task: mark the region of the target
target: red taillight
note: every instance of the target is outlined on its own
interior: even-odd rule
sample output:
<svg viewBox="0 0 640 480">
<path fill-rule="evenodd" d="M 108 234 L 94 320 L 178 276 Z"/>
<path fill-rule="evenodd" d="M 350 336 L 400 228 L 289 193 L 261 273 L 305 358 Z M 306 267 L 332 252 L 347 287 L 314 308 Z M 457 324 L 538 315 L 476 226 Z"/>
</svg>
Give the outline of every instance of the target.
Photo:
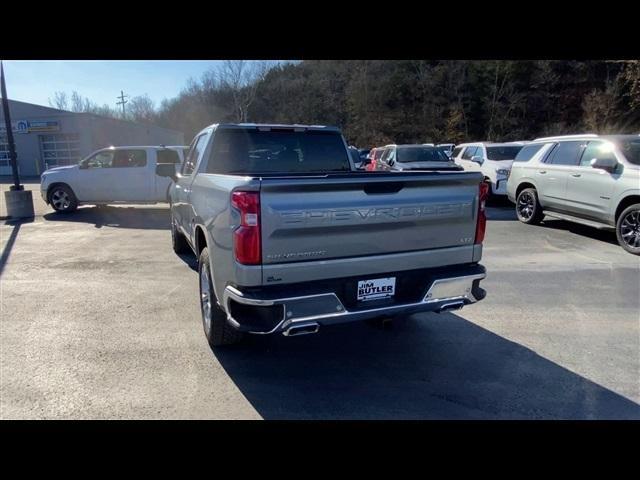
<svg viewBox="0 0 640 480">
<path fill-rule="evenodd" d="M 489 189 L 489 184 L 484 181 L 480 183 L 479 190 L 479 197 L 478 210 L 476 232 L 475 239 L 475 243 L 479 244 L 483 242 L 485 236 L 486 226 L 486 214 L 485 210 L 486 206 L 486 201 L 488 197 Z"/>
<path fill-rule="evenodd" d="M 259 192 L 254 192 L 236 191 L 232 193 L 231 201 L 232 206 L 240 211 L 240 225 L 234 232 L 234 246 L 235 258 L 239 263 L 247 265 L 261 264 L 260 210 Z"/>
</svg>

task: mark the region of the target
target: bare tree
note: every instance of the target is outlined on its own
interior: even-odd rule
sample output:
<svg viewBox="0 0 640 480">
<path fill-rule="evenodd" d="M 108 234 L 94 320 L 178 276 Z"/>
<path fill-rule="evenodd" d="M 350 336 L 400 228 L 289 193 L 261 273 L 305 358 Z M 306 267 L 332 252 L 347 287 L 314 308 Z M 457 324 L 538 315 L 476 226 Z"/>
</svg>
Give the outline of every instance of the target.
<svg viewBox="0 0 640 480">
<path fill-rule="evenodd" d="M 152 122 L 156 113 L 154 103 L 149 96 L 146 94 L 141 96 L 137 96 L 130 99 L 128 106 L 130 115 L 134 121 Z"/>
<path fill-rule="evenodd" d="M 90 100 L 80 95 L 77 91 L 73 91 L 71 97 L 71 111 L 76 112 L 87 112 L 91 111 L 94 106 Z"/>
<path fill-rule="evenodd" d="M 255 99 L 259 83 L 263 79 L 270 67 L 269 62 L 261 61 L 229 60 L 225 60 L 221 68 L 218 72 L 218 78 L 220 86 L 229 90 L 232 94 L 234 106 L 234 111 L 237 121 L 242 122 L 247 122 L 249 108 Z"/>
<path fill-rule="evenodd" d="M 54 94 L 53 100 L 50 98 L 48 99 L 49 105 L 58 109 L 63 110 L 68 110 L 68 98 L 66 93 L 61 91 L 55 91 Z"/>
<path fill-rule="evenodd" d="M 616 80 L 608 82 L 604 89 L 594 89 L 585 96 L 582 103 L 583 111 L 583 123 L 588 130 L 594 131 L 603 134 L 618 133 L 623 131 L 628 127 L 630 122 L 625 120 L 624 115 L 618 115 L 618 107 L 621 102 L 622 97 L 620 92 L 621 88 L 621 82 L 618 77 Z"/>
<path fill-rule="evenodd" d="M 625 67 L 622 73 L 622 78 L 629 88 L 629 107 L 634 110 L 640 108 L 640 60 L 631 60 L 625 62 Z"/>
</svg>

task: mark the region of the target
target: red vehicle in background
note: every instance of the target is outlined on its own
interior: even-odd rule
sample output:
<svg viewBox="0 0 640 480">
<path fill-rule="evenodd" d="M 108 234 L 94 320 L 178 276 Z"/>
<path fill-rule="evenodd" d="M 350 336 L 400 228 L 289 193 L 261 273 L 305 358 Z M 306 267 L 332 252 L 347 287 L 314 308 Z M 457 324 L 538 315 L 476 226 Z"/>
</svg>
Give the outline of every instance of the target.
<svg viewBox="0 0 640 480">
<path fill-rule="evenodd" d="M 377 162 L 381 157 L 385 149 L 384 147 L 379 147 L 377 148 L 372 148 L 368 156 L 369 162 L 365 166 L 365 171 L 375 171 Z"/>
</svg>

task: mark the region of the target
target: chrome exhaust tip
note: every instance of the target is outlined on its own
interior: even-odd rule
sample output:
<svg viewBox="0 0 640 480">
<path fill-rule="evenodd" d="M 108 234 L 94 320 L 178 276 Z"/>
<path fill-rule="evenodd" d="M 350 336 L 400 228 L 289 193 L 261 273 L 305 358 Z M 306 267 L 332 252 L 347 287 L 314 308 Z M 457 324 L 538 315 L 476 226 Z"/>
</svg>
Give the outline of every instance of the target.
<svg viewBox="0 0 640 480">
<path fill-rule="evenodd" d="M 283 330 L 283 335 L 289 337 L 307 334 L 313 334 L 319 332 L 320 325 L 316 322 L 311 323 L 307 323 L 298 325 L 293 325 L 284 331 Z"/>
<path fill-rule="evenodd" d="M 464 306 L 464 302 L 463 301 L 459 301 L 457 302 L 453 302 L 444 304 L 437 309 L 436 311 L 437 313 L 441 313 L 451 311 L 459 310 Z"/>
</svg>

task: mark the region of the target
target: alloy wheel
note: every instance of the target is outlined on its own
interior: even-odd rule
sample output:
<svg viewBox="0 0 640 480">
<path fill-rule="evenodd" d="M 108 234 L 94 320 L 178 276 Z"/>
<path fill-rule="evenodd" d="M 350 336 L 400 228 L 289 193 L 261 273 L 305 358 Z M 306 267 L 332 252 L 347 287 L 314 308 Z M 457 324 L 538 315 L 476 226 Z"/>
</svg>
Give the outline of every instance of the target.
<svg viewBox="0 0 640 480">
<path fill-rule="evenodd" d="M 211 330 L 211 320 L 212 308 L 210 290 L 210 280 L 207 266 L 204 264 L 200 270 L 200 287 L 201 303 L 204 326 L 207 333 Z"/>
<path fill-rule="evenodd" d="M 630 212 L 625 216 L 620 225 L 620 234 L 625 244 L 632 248 L 636 248 L 640 247 L 640 210 L 636 210 Z"/>
<path fill-rule="evenodd" d="M 71 203 L 71 199 L 69 197 L 68 193 L 63 190 L 55 190 L 51 197 L 51 201 L 54 207 L 58 210 L 65 210 L 69 207 Z"/>
<path fill-rule="evenodd" d="M 530 192 L 523 192 L 519 197 L 517 206 L 519 215 L 525 220 L 529 220 L 533 216 L 535 208 L 535 199 Z"/>
</svg>

